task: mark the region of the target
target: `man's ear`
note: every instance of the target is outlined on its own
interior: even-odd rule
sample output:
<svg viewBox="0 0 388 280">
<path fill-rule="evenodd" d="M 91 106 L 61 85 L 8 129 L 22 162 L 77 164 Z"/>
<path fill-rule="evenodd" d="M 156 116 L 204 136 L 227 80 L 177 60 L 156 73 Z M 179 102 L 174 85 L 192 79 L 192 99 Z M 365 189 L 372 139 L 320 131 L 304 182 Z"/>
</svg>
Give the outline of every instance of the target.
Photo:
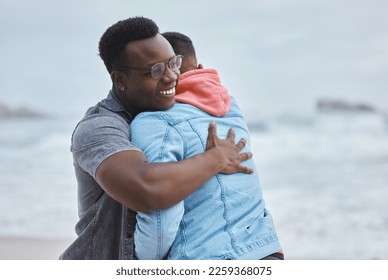
<svg viewBox="0 0 388 280">
<path fill-rule="evenodd" d="M 117 88 L 121 88 L 124 87 L 125 84 L 123 78 L 124 80 L 124 73 L 123 73 L 119 71 L 112 71 L 111 75 L 111 79 L 113 83 Z"/>
<path fill-rule="evenodd" d="M 202 64 L 198 64 L 197 70 L 198 69 L 203 69 L 203 65 Z"/>
</svg>

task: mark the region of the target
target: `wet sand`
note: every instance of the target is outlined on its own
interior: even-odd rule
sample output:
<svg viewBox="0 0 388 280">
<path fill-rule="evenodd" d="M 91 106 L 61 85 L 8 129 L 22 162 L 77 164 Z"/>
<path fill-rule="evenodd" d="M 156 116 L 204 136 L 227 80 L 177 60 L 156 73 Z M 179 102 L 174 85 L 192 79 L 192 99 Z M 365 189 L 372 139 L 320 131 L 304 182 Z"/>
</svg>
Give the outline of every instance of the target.
<svg viewBox="0 0 388 280">
<path fill-rule="evenodd" d="M 61 240 L 39 239 L 30 238 L 10 237 L 0 237 L 0 260 L 57 260 L 63 251 L 71 242 L 70 240 Z"/>
</svg>

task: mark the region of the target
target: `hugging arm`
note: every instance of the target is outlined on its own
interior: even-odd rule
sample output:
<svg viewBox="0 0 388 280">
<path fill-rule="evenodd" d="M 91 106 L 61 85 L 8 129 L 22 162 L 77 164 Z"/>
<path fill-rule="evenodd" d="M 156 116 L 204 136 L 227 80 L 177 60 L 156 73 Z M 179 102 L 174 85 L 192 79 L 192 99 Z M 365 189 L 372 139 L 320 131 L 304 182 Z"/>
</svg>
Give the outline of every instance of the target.
<svg viewBox="0 0 388 280">
<path fill-rule="evenodd" d="M 129 150 L 116 153 L 104 160 L 99 166 L 96 172 L 96 180 L 109 195 L 132 210 L 137 211 L 149 211 L 171 207 L 173 205 L 184 199 L 210 178 L 220 172 L 232 173 L 235 172 L 252 173 L 252 170 L 240 164 L 241 162 L 251 158 L 252 153 L 239 153 L 245 145 L 245 141 L 240 141 L 235 145 L 234 133 L 229 133 L 226 139 L 218 139 L 215 124 L 211 124 L 209 128 L 208 144 L 207 151 L 187 159 L 176 162 L 149 162 L 143 153 L 139 151 Z M 151 146 L 156 146 L 156 143 L 151 143 Z M 139 140 L 143 141 L 143 137 Z"/>
</svg>

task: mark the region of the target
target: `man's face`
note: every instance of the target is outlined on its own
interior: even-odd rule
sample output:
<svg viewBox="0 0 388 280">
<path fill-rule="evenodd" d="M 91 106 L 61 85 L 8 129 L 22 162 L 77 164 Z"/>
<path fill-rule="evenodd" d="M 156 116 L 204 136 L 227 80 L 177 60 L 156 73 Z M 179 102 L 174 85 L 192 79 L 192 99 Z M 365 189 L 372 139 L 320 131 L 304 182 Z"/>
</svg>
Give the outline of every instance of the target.
<svg viewBox="0 0 388 280">
<path fill-rule="evenodd" d="M 163 76 L 159 79 L 153 79 L 149 70 L 129 70 L 124 79 L 125 87 L 124 91 L 117 94 L 125 94 L 124 99 L 125 104 L 132 114 L 136 114 L 144 111 L 165 110 L 171 108 L 175 103 L 175 89 L 180 72 L 174 72 L 166 66 L 166 70 Z M 165 38 L 159 34 L 154 37 L 129 43 L 126 47 L 126 62 L 127 66 L 132 67 L 146 68 L 150 69 L 155 63 L 166 62 L 175 55 L 171 46 Z"/>
</svg>

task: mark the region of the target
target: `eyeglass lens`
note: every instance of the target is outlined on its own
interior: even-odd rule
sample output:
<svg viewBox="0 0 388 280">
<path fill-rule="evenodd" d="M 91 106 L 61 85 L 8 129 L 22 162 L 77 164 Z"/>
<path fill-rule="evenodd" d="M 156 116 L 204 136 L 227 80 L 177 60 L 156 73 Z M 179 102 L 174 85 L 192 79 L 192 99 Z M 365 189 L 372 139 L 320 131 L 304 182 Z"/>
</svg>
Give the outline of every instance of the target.
<svg viewBox="0 0 388 280">
<path fill-rule="evenodd" d="M 181 67 L 182 61 L 182 56 L 178 55 L 173 57 L 167 62 L 168 63 L 164 62 L 157 63 L 151 67 L 151 74 L 154 79 L 158 79 L 162 77 L 164 75 L 166 68 L 166 64 L 168 64 L 168 66 L 171 70 L 175 72 L 176 71 Z"/>
</svg>

